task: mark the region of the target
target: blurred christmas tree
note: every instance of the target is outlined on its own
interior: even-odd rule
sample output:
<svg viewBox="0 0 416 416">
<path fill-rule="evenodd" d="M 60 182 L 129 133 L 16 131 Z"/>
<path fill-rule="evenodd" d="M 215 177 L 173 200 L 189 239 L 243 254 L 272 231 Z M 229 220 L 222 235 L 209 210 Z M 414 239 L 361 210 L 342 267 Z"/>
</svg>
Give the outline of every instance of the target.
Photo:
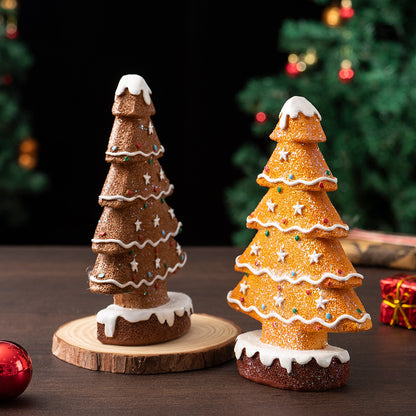
<svg viewBox="0 0 416 416">
<path fill-rule="evenodd" d="M 32 60 L 25 46 L 18 40 L 17 13 L 17 0 L 0 0 L 0 7 L 0 192 L 1 196 L 0 203 L 0 217 L 3 225 L 1 229 L 21 225 L 27 218 L 30 209 L 25 198 L 29 195 L 40 191 L 45 188 L 47 181 L 45 175 L 34 171 L 37 161 L 37 141 L 30 136 L 30 128 L 28 118 L 21 108 L 21 92 L 24 87 L 25 76 Z"/>
<path fill-rule="evenodd" d="M 276 75 L 250 80 L 238 97 L 242 109 L 256 118 L 253 127 L 254 134 L 263 138 L 271 132 L 278 119 L 278 110 L 289 97 L 295 95 L 304 96 L 320 109 L 323 119 L 323 127 L 330 141 L 321 146 L 342 186 L 331 198 L 341 215 L 351 226 L 416 234 L 416 96 L 416 56 L 414 49 L 416 38 L 416 3 L 405 0 L 353 0 L 329 3 L 325 0 L 313 0 L 323 8 L 322 21 L 298 20 L 286 20 L 282 25 L 279 37 L 280 49 L 288 53 L 288 61 L 283 71 Z M 236 151 L 233 163 L 243 170 L 244 178 L 227 191 L 227 199 L 232 221 L 241 226 L 263 193 L 252 178 L 253 172 L 260 173 L 271 149 L 263 149 L 256 143 L 247 143 Z M 242 246 L 252 236 L 248 229 L 234 233 L 233 242 Z"/>
</svg>

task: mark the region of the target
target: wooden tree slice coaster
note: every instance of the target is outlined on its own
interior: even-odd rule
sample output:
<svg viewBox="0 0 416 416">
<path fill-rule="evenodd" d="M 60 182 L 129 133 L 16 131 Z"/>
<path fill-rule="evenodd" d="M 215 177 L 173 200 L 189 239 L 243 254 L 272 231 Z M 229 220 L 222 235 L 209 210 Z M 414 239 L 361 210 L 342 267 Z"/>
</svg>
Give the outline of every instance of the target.
<svg viewBox="0 0 416 416">
<path fill-rule="evenodd" d="M 97 340 L 96 335 L 97 328 L 95 315 L 72 321 L 60 327 L 53 336 L 52 353 L 57 357 L 66 362 L 86 369 L 116 373 L 133 374 L 151 374 L 186 371 L 205 368 L 221 364 L 233 358 L 235 339 L 241 333 L 241 329 L 231 321 L 205 314 L 192 314 L 191 319 L 191 328 L 185 335 L 174 340 L 159 344 L 143 346 L 120 346 L 104 344 Z"/>
</svg>

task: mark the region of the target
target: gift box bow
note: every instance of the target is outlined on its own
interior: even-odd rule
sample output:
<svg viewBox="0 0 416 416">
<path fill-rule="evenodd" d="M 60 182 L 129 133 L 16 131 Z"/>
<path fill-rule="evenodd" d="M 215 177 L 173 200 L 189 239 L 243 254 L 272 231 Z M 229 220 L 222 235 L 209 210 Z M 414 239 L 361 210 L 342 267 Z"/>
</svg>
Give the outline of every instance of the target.
<svg viewBox="0 0 416 416">
<path fill-rule="evenodd" d="M 386 295 L 385 299 L 383 299 L 383 303 L 393 308 L 393 314 L 389 325 L 399 324 L 399 315 L 400 313 L 408 329 L 412 329 L 413 327 L 408 318 L 406 314 L 404 309 L 416 308 L 416 304 L 411 304 L 407 303 L 411 295 L 410 293 L 406 292 L 401 293 L 400 289 L 402 285 L 405 281 L 412 280 L 416 280 L 416 276 L 407 276 L 398 281 L 396 288 L 395 293 L 390 293 Z"/>
</svg>

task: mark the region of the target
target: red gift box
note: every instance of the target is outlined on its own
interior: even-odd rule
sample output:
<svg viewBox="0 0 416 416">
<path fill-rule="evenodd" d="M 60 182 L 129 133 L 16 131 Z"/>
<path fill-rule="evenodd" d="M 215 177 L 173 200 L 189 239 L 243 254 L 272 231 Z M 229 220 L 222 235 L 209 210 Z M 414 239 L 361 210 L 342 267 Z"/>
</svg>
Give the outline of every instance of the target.
<svg viewBox="0 0 416 416">
<path fill-rule="evenodd" d="M 399 325 L 411 329 L 416 328 L 416 276 L 402 273 L 400 273 L 380 280 L 382 300 L 380 311 L 380 321 L 390 325 Z"/>
</svg>

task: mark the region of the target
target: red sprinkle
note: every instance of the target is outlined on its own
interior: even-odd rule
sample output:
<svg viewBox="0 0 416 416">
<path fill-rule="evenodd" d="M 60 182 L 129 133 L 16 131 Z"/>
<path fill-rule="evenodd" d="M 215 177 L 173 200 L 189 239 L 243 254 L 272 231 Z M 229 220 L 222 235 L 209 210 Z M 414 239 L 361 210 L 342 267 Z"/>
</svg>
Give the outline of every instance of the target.
<svg viewBox="0 0 416 416">
<path fill-rule="evenodd" d="M 240 302 L 244 302 L 244 297 L 241 297 L 240 300 Z"/>
<path fill-rule="evenodd" d="M 307 296 L 308 295 L 310 295 L 310 291 L 308 288 L 306 291 Z"/>
<path fill-rule="evenodd" d="M 281 284 L 277 285 L 277 289 L 280 290 L 281 290 L 281 285 L 279 285 Z"/>
<path fill-rule="evenodd" d="M 106 235 L 106 232 L 104 231 L 100 233 L 99 236 L 102 237 Z"/>
<path fill-rule="evenodd" d="M 329 222 L 327 218 L 323 218 L 323 223 L 327 224 Z"/>
<path fill-rule="evenodd" d="M 126 193 L 127 195 L 131 195 L 132 192 L 129 190 L 127 190 Z"/>
<path fill-rule="evenodd" d="M 136 276 L 134 275 L 132 277 L 134 282 L 136 280 Z"/>
<path fill-rule="evenodd" d="M 257 266 L 257 268 L 260 264 L 260 263 L 257 259 L 255 262 L 255 266 Z"/>
<path fill-rule="evenodd" d="M 271 169 L 267 166 L 265 166 L 264 170 L 267 174 L 270 170 Z"/>
<path fill-rule="evenodd" d="M 140 143 L 136 143 L 137 148 L 140 149 L 141 148 L 141 144 Z"/>
<path fill-rule="evenodd" d="M 170 241 L 170 246 L 172 247 L 174 243 L 172 242 L 174 241 Z"/>
<path fill-rule="evenodd" d="M 157 192 L 158 188 L 157 186 L 154 186 L 154 191 Z"/>
<path fill-rule="evenodd" d="M 340 269 L 337 270 L 338 274 L 343 274 L 343 271 Z"/>
<path fill-rule="evenodd" d="M 320 181 L 319 186 L 322 190 L 324 187 L 324 186 L 323 182 L 321 182 Z"/>
<path fill-rule="evenodd" d="M 318 325 L 317 324 L 316 328 L 318 331 L 322 329 L 322 326 Z"/>
<path fill-rule="evenodd" d="M 159 288 L 159 284 L 157 283 L 155 283 L 155 289 L 158 289 Z"/>
<path fill-rule="evenodd" d="M 158 247 L 155 247 L 155 253 L 158 253 Z"/>
<path fill-rule="evenodd" d="M 327 286 L 331 286 L 332 284 L 332 283 L 329 279 L 326 284 Z"/>
<path fill-rule="evenodd" d="M 282 218 L 282 223 L 285 224 L 286 224 L 287 221 L 285 217 L 283 220 Z"/>
<path fill-rule="evenodd" d="M 143 239 L 142 235 L 139 235 L 138 237 L 140 241 Z"/>
</svg>

